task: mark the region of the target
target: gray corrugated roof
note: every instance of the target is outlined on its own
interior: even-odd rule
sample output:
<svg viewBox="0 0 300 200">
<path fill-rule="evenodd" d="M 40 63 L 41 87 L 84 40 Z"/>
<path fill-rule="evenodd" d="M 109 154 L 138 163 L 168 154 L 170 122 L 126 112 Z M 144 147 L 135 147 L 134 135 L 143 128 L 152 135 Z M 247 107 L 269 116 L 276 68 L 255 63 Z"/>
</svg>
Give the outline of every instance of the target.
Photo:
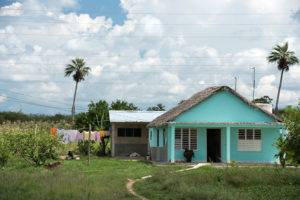
<svg viewBox="0 0 300 200">
<path fill-rule="evenodd" d="M 110 122 L 150 122 L 157 117 L 166 112 L 164 111 L 126 111 L 114 110 L 110 110 L 109 112 L 109 116 Z"/>
</svg>

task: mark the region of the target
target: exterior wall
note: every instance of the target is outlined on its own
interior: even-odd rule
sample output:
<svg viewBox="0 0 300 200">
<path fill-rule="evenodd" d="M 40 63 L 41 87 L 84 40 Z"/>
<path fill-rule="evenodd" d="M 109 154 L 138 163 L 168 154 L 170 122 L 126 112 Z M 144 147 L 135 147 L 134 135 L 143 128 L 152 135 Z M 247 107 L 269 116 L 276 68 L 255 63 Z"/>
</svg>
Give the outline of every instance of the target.
<svg viewBox="0 0 300 200">
<path fill-rule="evenodd" d="M 205 128 L 202 127 L 197 129 L 198 133 L 197 138 L 198 146 L 197 150 L 194 150 L 194 152 L 195 156 L 192 159 L 192 161 L 202 162 L 206 162 L 207 153 L 206 139 L 207 141 L 206 132 L 206 128 Z M 180 161 L 184 161 L 186 160 L 183 154 L 184 154 L 184 150 L 175 150 L 175 160 Z"/>
<path fill-rule="evenodd" d="M 147 135 L 148 135 L 147 131 L 146 126 L 147 123 L 129 123 L 123 122 L 125 123 L 112 123 L 111 149 L 112 156 L 126 156 L 130 154 L 131 153 L 136 152 L 142 155 L 147 155 L 148 153 L 148 139 Z M 141 137 L 118 137 L 118 128 L 141 128 Z"/>
<path fill-rule="evenodd" d="M 226 91 L 218 92 L 203 102 L 197 105 L 191 109 L 183 113 L 177 117 L 174 121 L 177 122 L 274 122 L 274 119 L 267 115 L 263 112 L 250 106 L 237 97 L 231 93 Z"/>
<path fill-rule="evenodd" d="M 168 129 L 165 127 L 159 127 L 161 128 L 156 129 L 158 128 L 150 128 L 149 131 L 149 143 L 150 147 L 163 147 L 166 145 L 162 142 L 164 141 L 163 138 L 163 129 L 165 129 L 165 143 L 167 143 L 167 139 Z M 157 145 L 157 130 L 159 130 L 159 145 Z M 152 137 L 151 139 L 151 135 L 152 133 Z"/>
<path fill-rule="evenodd" d="M 159 128 L 150 128 L 149 131 L 149 141 L 151 156 L 152 161 L 161 162 L 167 162 L 168 160 L 168 131 L 167 127 L 161 127 Z M 157 145 L 157 131 L 159 131 L 159 145 Z M 163 133 L 163 129 L 165 129 L 165 136 Z M 164 135 L 165 137 L 165 143 L 163 143 L 164 141 Z M 152 138 L 151 136 L 152 133 Z"/>
<path fill-rule="evenodd" d="M 227 162 L 233 160 L 240 162 L 276 162 L 279 160 L 273 157 L 277 153 L 277 149 L 272 144 L 277 140 L 275 140 L 279 135 L 280 127 L 275 127 L 247 125 L 235 125 L 232 127 L 228 127 L 230 131 L 230 140 L 229 148 L 227 148 L 227 138 L 228 134 L 227 129 L 223 124 L 217 125 L 209 125 L 201 124 L 203 125 L 195 124 L 183 124 L 181 125 L 177 124 L 175 125 L 169 125 L 166 129 L 168 130 L 167 149 L 167 161 L 170 162 L 172 161 L 172 154 L 171 156 L 172 144 L 174 149 L 175 148 L 172 142 L 172 138 L 173 136 L 175 141 L 175 131 L 172 132 L 172 127 L 177 128 L 197 128 L 198 132 L 198 149 L 194 151 L 195 155 L 192 161 L 197 162 L 207 162 L 207 129 L 212 128 L 221 129 L 221 157 L 222 162 Z M 260 128 L 262 131 L 262 152 L 238 152 L 238 128 Z M 183 150 L 175 150 L 174 155 L 175 156 L 174 161 L 184 161 Z M 228 154 L 227 149 L 230 150 L 229 154 L 229 158 L 227 158 Z M 158 151 L 155 152 L 158 153 Z"/>
<path fill-rule="evenodd" d="M 239 152 L 238 149 L 238 128 L 232 128 L 231 133 L 231 160 L 233 160 L 241 162 L 278 162 L 279 160 L 280 159 L 274 157 L 274 156 L 278 151 L 275 146 L 272 145 L 276 142 L 276 138 L 278 138 L 280 133 L 279 134 L 279 129 L 271 128 L 262 128 L 262 151 L 260 152 Z"/>
</svg>

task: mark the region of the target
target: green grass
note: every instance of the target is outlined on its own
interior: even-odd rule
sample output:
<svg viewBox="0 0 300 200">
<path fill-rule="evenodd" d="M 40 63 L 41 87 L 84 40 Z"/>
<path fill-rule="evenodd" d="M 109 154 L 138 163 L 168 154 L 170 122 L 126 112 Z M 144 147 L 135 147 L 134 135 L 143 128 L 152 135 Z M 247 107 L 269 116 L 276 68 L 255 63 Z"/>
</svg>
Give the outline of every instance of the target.
<svg viewBox="0 0 300 200">
<path fill-rule="evenodd" d="M 127 192 L 126 187 L 127 178 L 139 178 L 143 176 L 155 173 L 163 168 L 172 171 L 176 169 L 183 168 L 182 166 L 170 165 L 164 167 L 160 167 L 144 162 L 119 160 L 115 159 L 92 157 L 90 166 L 87 165 L 87 157 L 83 157 L 79 160 L 63 161 L 63 165 L 54 170 L 49 170 L 42 167 L 38 168 L 29 166 L 20 159 L 10 159 L 4 170 L 0 170 L 0 199 L 16 199 L 20 200 L 25 199 L 95 199 L 137 199 Z"/>
<path fill-rule="evenodd" d="M 268 199 L 273 200 L 277 200 L 281 199 L 290 200 L 300 199 L 300 169 L 280 169 L 261 167 L 250 167 L 215 168 L 209 166 L 193 170 L 180 173 L 171 173 L 167 170 L 162 170 L 155 172 L 155 174 L 152 178 L 138 182 L 134 186 L 135 191 L 144 196 L 150 199 L 179 199 L 183 200 L 190 199 L 212 199 L 245 200 L 252 199 L 263 200 Z"/>
</svg>

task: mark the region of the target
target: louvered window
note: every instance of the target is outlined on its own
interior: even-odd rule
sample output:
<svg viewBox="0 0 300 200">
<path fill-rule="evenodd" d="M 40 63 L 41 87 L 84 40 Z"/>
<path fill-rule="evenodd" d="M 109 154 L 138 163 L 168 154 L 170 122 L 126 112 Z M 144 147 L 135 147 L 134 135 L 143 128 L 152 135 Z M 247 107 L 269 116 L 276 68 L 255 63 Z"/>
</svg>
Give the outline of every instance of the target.
<svg viewBox="0 0 300 200">
<path fill-rule="evenodd" d="M 261 151 L 262 149 L 262 142 L 261 129 L 239 129 L 238 132 L 238 151 Z"/>
<path fill-rule="evenodd" d="M 185 148 L 193 150 L 197 150 L 197 129 L 195 128 L 176 128 L 175 131 L 175 149 L 178 150 L 184 150 Z"/>
<path fill-rule="evenodd" d="M 175 149 L 177 150 L 181 150 L 182 149 L 181 146 L 181 129 L 176 128 L 175 131 Z"/>
</svg>

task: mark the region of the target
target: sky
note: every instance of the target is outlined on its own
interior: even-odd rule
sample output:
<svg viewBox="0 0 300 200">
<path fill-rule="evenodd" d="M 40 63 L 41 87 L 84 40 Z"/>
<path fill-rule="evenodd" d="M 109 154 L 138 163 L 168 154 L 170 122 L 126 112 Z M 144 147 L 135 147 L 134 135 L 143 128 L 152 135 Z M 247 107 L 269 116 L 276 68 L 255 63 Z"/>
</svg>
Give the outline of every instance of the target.
<svg viewBox="0 0 300 200">
<path fill-rule="evenodd" d="M 236 0 L 212 0 L 208 1 L 190 0 L 185 1 L 175 0 L 42 0 L 0 0 L 0 111 L 21 111 L 25 113 L 54 114 L 70 114 L 75 87 L 75 83 L 71 77 L 64 77 L 64 68 L 73 59 L 79 57 L 84 59 L 91 71 L 84 81 L 79 83 L 76 101 L 76 113 L 87 111 L 89 102 L 94 101 L 105 100 L 109 102 L 119 99 L 132 102 L 143 110 L 160 103 L 164 104 L 168 110 L 176 105 L 181 101 L 206 88 L 217 85 L 226 85 L 234 89 L 236 80 L 238 93 L 251 100 L 253 88 L 253 67 L 255 67 L 255 99 L 267 95 L 273 98 L 274 106 L 281 74 L 274 63 L 269 64 L 266 58 L 275 45 L 289 42 L 289 47 L 300 59 L 300 0 L 275 0 L 271 1 L 251 0 L 244 1 Z M 284 73 L 279 107 L 283 108 L 288 105 L 297 105 L 300 98 L 300 65 L 290 66 L 290 71 Z"/>
</svg>

